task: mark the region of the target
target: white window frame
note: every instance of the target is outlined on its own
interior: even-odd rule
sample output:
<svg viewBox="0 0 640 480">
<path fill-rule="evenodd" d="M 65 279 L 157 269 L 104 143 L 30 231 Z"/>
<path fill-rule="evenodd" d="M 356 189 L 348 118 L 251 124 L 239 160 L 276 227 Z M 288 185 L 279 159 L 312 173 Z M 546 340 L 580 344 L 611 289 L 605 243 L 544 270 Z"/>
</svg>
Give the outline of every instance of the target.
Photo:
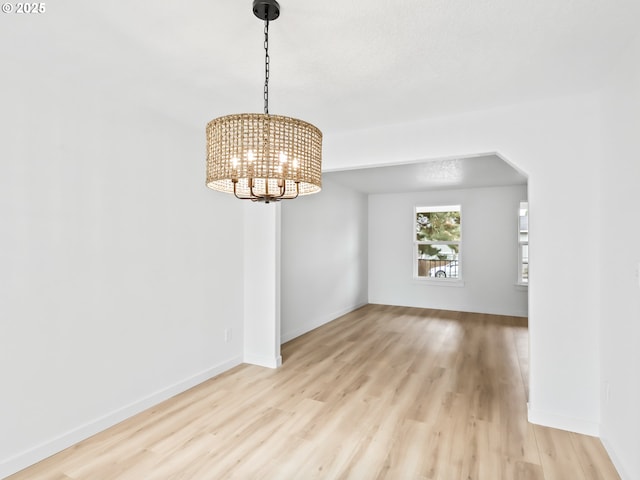
<svg viewBox="0 0 640 480">
<path fill-rule="evenodd" d="M 463 286 L 464 284 L 462 277 L 463 270 L 462 257 L 463 238 L 462 205 L 429 205 L 422 204 L 414 206 L 413 210 L 412 227 L 412 233 L 413 243 L 412 250 L 413 278 L 419 282 L 428 283 L 439 285 Z M 458 211 L 460 214 L 460 240 L 455 242 L 437 241 L 418 241 L 416 235 L 416 219 L 418 213 L 427 212 L 447 212 L 450 211 Z M 456 278 L 446 277 L 445 278 L 425 276 L 419 276 L 419 245 L 447 245 L 454 244 L 458 246 L 458 252 L 455 259 L 458 263 L 458 275 Z"/>
<path fill-rule="evenodd" d="M 529 239 L 528 241 L 529 233 L 529 210 L 528 201 L 521 201 L 518 206 L 517 225 L 518 256 L 517 263 L 518 268 L 517 277 L 517 285 L 528 287 L 529 283 L 528 281 L 529 269 Z M 524 248 L 527 247 L 527 259 L 526 263 L 527 267 L 527 278 L 524 278 L 524 267 L 525 263 L 524 258 Z M 521 230 L 521 217 L 526 216 L 527 220 L 527 226 L 526 230 Z M 527 240 L 522 240 L 520 234 L 524 232 L 527 232 Z M 522 210 L 526 210 L 526 214 L 527 215 L 522 215 Z"/>
</svg>

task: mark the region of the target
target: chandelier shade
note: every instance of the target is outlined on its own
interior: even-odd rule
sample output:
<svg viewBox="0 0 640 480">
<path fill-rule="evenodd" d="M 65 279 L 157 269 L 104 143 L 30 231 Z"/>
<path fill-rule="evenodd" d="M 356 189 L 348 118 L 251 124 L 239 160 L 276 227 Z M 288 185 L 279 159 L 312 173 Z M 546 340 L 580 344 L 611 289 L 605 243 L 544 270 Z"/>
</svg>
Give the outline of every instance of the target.
<svg viewBox="0 0 640 480">
<path fill-rule="evenodd" d="M 290 117 L 266 114 L 247 113 L 230 115 L 217 118 L 208 123 L 206 130 L 207 138 L 207 186 L 220 192 L 234 193 L 237 197 L 267 202 L 295 198 L 299 195 L 305 195 L 319 192 L 321 188 L 322 133 L 318 128 L 307 122 Z"/>
</svg>

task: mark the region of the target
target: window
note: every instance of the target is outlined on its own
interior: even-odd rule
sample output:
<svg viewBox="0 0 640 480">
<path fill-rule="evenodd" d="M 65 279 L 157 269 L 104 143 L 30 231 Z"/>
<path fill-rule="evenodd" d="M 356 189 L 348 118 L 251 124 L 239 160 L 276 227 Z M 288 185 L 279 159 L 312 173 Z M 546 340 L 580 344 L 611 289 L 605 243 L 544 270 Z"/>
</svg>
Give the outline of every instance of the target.
<svg viewBox="0 0 640 480">
<path fill-rule="evenodd" d="M 528 267 L 529 263 L 528 246 L 528 202 L 520 202 L 518 220 L 518 267 L 518 284 L 528 285 Z"/>
<path fill-rule="evenodd" d="M 417 260 L 414 264 L 415 276 L 419 278 L 430 277 L 438 279 L 459 279 L 461 270 L 459 257 L 461 237 L 461 216 L 460 205 L 455 206 L 423 207 L 416 207 L 415 214 L 415 226 L 414 253 Z"/>
</svg>

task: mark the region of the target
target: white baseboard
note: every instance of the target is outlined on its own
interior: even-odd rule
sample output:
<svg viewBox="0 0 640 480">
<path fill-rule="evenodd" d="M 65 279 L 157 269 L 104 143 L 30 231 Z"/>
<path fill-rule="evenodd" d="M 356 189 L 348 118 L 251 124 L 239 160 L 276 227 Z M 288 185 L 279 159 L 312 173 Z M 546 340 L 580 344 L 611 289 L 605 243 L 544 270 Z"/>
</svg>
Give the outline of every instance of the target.
<svg viewBox="0 0 640 480">
<path fill-rule="evenodd" d="M 40 461 L 77 443 L 116 424 L 191 388 L 236 366 L 242 363 L 242 358 L 235 357 L 169 386 L 84 424 L 11 457 L 0 460 L 0 478 L 4 478 Z"/>
<path fill-rule="evenodd" d="M 270 357 L 248 353 L 245 353 L 244 358 L 244 363 L 255 365 L 268 368 L 279 368 L 282 364 L 282 358 L 280 354 L 276 357 Z"/>
<path fill-rule="evenodd" d="M 545 412 L 533 409 L 528 403 L 528 421 L 534 424 L 582 434 L 592 436 L 599 436 L 599 424 L 596 422 Z"/>
<path fill-rule="evenodd" d="M 389 300 L 374 299 L 370 299 L 369 303 L 372 304 L 392 306 L 401 306 L 405 307 L 418 308 L 442 310 L 454 312 L 476 313 L 503 316 L 528 317 L 528 309 L 522 309 L 518 308 L 510 309 L 505 309 L 503 305 L 484 306 L 451 304 L 446 305 L 436 304 L 429 302 L 393 302 Z M 422 281 L 415 281 L 421 284 Z"/>
<path fill-rule="evenodd" d="M 627 468 L 620 459 L 608 438 L 606 431 L 602 430 L 600 439 L 603 445 L 616 469 L 622 480 L 633 480 Z"/>
<path fill-rule="evenodd" d="M 323 315 L 318 318 L 311 320 L 288 332 L 281 333 L 281 343 L 285 343 L 295 338 L 311 331 L 342 316 L 368 304 L 364 302 L 327 315 Z"/>
</svg>

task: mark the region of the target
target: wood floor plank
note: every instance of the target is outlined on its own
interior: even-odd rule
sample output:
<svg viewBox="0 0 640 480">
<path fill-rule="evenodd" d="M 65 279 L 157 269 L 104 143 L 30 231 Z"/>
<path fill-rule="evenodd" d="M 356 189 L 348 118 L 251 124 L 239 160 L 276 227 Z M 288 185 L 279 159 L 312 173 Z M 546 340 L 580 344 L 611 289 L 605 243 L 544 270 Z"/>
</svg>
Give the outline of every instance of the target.
<svg viewBox="0 0 640 480">
<path fill-rule="evenodd" d="M 578 456 L 573 446 L 570 432 L 558 431 L 547 427 L 537 425 L 533 427 L 540 451 L 540 454 L 545 480 L 564 480 L 568 478 L 579 480 L 583 480 L 586 478 Z"/>
<path fill-rule="evenodd" d="M 283 367 L 273 370 L 244 364 L 94 436 L 15 475 L 9 480 L 164 480 L 256 479 L 274 480 L 305 479 L 513 480 L 620 480 L 598 439 L 532 425 L 527 422 L 528 338 L 526 318 L 377 305 L 368 305 L 283 345 Z"/>
<path fill-rule="evenodd" d="M 598 438 L 572 433 L 571 440 L 584 472 L 585 476 L 588 480 L 605 480 L 614 479 L 616 480 L 620 478 L 607 454 L 604 450 L 602 444 Z"/>
<path fill-rule="evenodd" d="M 518 480 L 545 480 L 544 472 L 543 471 L 542 466 L 520 461 L 518 461 L 513 464 L 513 469 L 509 468 L 507 470 L 503 476 L 503 480 L 507 480 L 511 479 Z"/>
</svg>

